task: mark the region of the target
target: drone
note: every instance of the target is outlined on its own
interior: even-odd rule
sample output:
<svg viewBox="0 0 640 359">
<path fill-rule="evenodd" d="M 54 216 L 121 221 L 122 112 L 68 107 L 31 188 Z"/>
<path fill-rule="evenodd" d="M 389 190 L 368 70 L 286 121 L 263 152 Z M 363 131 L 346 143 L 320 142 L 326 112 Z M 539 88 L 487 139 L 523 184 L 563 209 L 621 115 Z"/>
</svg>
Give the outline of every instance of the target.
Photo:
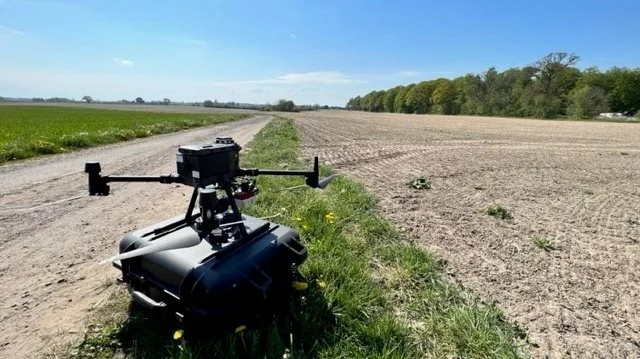
<svg viewBox="0 0 640 359">
<path fill-rule="evenodd" d="M 261 175 L 304 176 L 307 187 L 323 189 L 335 176 L 319 179 L 318 157 L 314 158 L 313 170 L 273 170 L 239 167 L 239 155 L 242 147 L 229 137 L 217 137 L 214 143 L 199 145 L 184 145 L 179 147 L 176 155 L 177 173 L 159 176 L 129 176 L 101 175 L 100 162 L 85 162 L 85 171 L 88 175 L 88 191 L 91 196 L 105 196 L 110 194 L 109 182 L 157 182 L 167 184 L 176 183 L 190 186 L 194 188 L 185 214 L 128 233 L 119 241 L 119 254 L 102 262 L 109 262 L 123 274 L 119 281 L 125 283 L 130 294 L 135 301 L 148 310 L 172 315 L 182 324 L 209 323 L 231 323 L 259 308 L 267 307 L 292 289 L 292 283 L 302 277 L 297 269 L 307 259 L 308 253 L 296 230 L 261 218 L 241 214 L 240 209 L 252 204 L 259 192 L 254 177 Z"/>
</svg>

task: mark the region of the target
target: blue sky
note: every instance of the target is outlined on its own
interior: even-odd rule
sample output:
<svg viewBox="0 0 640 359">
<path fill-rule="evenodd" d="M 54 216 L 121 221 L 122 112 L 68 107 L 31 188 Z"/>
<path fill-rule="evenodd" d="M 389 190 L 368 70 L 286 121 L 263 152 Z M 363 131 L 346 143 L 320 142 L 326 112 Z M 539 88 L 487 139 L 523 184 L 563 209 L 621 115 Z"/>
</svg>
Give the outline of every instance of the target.
<svg viewBox="0 0 640 359">
<path fill-rule="evenodd" d="M 479 73 L 492 66 L 502 69 L 526 65 L 552 51 L 576 52 L 581 58 L 579 67 L 640 66 L 640 1 L 561 1 L 500 1 L 399 1 L 334 1 L 330 0 L 268 1 L 217 0 L 184 2 L 139 0 L 127 1 L 0 0 L 0 96 L 46 97 L 59 96 L 79 99 L 86 94 L 102 100 L 132 99 L 139 95 L 148 100 L 167 98 L 178 101 L 202 101 L 206 99 L 260 103 L 273 102 L 280 98 L 293 99 L 296 103 L 342 105 L 351 97 L 376 89 L 441 77 L 451 78 L 471 72 Z"/>
</svg>

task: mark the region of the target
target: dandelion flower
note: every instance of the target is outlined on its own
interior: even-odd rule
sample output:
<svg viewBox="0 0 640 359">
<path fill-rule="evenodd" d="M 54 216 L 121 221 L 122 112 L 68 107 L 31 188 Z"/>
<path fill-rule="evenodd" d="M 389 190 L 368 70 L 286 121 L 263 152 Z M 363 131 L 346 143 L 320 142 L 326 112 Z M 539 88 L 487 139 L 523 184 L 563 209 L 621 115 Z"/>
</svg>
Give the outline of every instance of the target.
<svg viewBox="0 0 640 359">
<path fill-rule="evenodd" d="M 183 329 L 179 329 L 174 332 L 173 337 L 174 340 L 178 340 L 182 338 L 183 337 L 184 331 Z"/>
<path fill-rule="evenodd" d="M 245 325 L 241 325 L 239 326 L 235 329 L 236 334 L 237 333 L 239 333 L 245 330 L 246 328 L 246 326 Z"/>
<path fill-rule="evenodd" d="M 333 212 L 329 212 L 329 213 L 325 215 L 327 222 L 331 224 L 335 222 L 335 218 L 336 218 L 334 213 Z"/>
</svg>

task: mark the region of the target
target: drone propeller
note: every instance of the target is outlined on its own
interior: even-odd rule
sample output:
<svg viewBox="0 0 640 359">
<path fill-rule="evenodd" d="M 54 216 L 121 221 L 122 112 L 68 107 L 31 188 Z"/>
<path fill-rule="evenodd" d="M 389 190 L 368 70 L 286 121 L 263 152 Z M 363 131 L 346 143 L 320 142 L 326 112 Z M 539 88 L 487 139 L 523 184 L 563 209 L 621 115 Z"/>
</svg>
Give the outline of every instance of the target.
<svg viewBox="0 0 640 359">
<path fill-rule="evenodd" d="M 178 239 L 168 238 L 160 238 L 153 242 L 153 244 L 120 254 L 102 261 L 101 260 L 100 264 L 127 259 L 143 255 L 169 250 L 186 248 L 198 245 L 202 240 L 196 236 L 186 236 Z"/>
<path fill-rule="evenodd" d="M 324 178 L 318 182 L 318 188 L 324 189 L 337 175 L 338 174 L 334 174 Z"/>
<path fill-rule="evenodd" d="M 318 181 L 318 183 L 317 188 L 324 189 L 337 175 L 338 174 L 335 174 L 328 176 Z M 300 185 L 284 188 L 279 191 L 283 191 L 307 187 L 306 183 L 305 185 Z"/>
</svg>

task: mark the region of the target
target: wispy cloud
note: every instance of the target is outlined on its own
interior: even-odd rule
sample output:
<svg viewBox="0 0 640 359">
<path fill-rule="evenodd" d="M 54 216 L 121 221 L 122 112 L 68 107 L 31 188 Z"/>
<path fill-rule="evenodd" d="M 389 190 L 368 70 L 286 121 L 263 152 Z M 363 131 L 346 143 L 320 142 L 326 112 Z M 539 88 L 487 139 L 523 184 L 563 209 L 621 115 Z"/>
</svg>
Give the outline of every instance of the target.
<svg viewBox="0 0 640 359">
<path fill-rule="evenodd" d="M 289 36 L 290 38 L 295 40 L 297 37 L 297 35 L 293 33 L 292 32 Z"/>
<path fill-rule="evenodd" d="M 13 35 L 26 35 L 26 33 L 21 31 L 16 30 L 2 25 L 0 25 L 0 33 L 7 33 Z"/>
<path fill-rule="evenodd" d="M 243 85 L 266 84 L 317 84 L 328 85 L 345 84 L 364 83 L 365 81 L 338 71 L 316 71 L 318 72 L 295 73 L 289 73 L 270 79 L 246 80 L 222 82 L 216 82 L 212 84 L 215 86 L 234 86 Z"/>
<path fill-rule="evenodd" d="M 123 66 L 131 67 L 135 65 L 135 64 L 133 61 L 116 57 L 115 58 L 114 56 L 113 61 Z"/>
</svg>

